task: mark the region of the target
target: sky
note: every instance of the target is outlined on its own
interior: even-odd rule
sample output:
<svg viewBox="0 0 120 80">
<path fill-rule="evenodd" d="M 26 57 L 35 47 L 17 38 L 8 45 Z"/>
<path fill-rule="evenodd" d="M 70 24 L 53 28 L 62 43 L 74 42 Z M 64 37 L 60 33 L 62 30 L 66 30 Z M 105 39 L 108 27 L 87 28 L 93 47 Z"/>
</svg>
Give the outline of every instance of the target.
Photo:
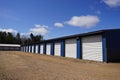
<svg viewBox="0 0 120 80">
<path fill-rule="evenodd" d="M 58 37 L 71 35 L 89 32 L 98 30 L 109 29 L 120 29 L 120 0 L 0 0 L 0 31 L 2 31 L 11 32 L 15 34 L 19 32 L 22 35 L 28 36 L 31 32 L 32 33 L 35 35 L 43 35 L 45 40 L 46 39 L 56 38 Z"/>
</svg>

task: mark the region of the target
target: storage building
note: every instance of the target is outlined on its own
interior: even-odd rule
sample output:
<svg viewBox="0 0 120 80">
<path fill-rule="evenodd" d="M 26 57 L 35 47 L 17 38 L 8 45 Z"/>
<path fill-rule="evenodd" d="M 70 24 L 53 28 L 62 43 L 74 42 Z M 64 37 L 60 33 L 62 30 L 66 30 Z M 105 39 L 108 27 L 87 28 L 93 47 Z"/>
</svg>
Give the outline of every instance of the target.
<svg viewBox="0 0 120 80">
<path fill-rule="evenodd" d="M 21 46 L 22 50 L 22 51 L 26 51 L 24 50 L 23 49 L 27 49 L 23 47 L 32 46 L 32 53 L 36 53 L 50 55 L 66 57 L 82 59 L 87 60 L 99 61 L 104 62 L 113 62 L 115 61 L 120 62 L 120 33 L 120 29 L 110 29 L 108 30 L 102 30 L 96 31 L 80 34 L 68 36 L 57 38 L 46 40 L 36 43 L 29 44 L 23 45 Z M 31 50 L 27 50 L 28 52 L 30 51 L 31 53 Z M 36 47 L 37 44 L 37 49 Z"/>
<path fill-rule="evenodd" d="M 20 51 L 20 46 L 21 45 L 15 44 L 0 44 L 0 51 Z M 23 50 L 24 47 L 21 48 Z M 25 50 L 27 50 L 26 48 Z"/>
</svg>

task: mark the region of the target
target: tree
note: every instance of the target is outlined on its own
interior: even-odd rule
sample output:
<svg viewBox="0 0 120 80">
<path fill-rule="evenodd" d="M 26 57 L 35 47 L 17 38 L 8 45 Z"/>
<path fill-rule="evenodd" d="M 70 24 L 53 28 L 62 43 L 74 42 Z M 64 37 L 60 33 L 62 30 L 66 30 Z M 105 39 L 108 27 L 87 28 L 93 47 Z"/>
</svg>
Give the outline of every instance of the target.
<svg viewBox="0 0 120 80">
<path fill-rule="evenodd" d="M 17 32 L 16 38 L 17 42 L 16 40 L 17 44 L 18 44 L 22 43 L 21 42 L 20 34 L 18 33 Z"/>
<path fill-rule="evenodd" d="M 30 34 L 31 42 L 34 42 L 34 35 L 32 33 Z"/>
<path fill-rule="evenodd" d="M 0 43 L 9 44 L 23 44 L 28 43 L 29 44 L 34 42 L 38 42 L 42 40 L 43 40 L 43 36 L 39 35 L 35 35 L 35 37 L 31 32 L 30 37 L 31 38 L 26 38 L 24 35 L 21 37 L 20 33 L 18 33 L 15 35 L 11 34 L 13 33 L 8 32 L 4 32 L 0 31 Z"/>
<path fill-rule="evenodd" d="M 8 32 L 7 41 L 8 44 L 10 44 L 14 43 L 14 39 L 12 38 L 14 38 L 12 33 Z"/>
</svg>

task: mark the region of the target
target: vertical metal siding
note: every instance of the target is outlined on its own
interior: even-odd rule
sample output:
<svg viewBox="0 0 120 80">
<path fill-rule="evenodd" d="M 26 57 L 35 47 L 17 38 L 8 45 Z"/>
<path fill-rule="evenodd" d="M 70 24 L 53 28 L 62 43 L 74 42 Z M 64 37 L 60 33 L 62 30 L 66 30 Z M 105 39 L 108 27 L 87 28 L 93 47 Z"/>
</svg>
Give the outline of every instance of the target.
<svg viewBox="0 0 120 80">
<path fill-rule="evenodd" d="M 82 54 L 83 56 L 82 55 L 83 59 L 92 60 L 98 61 L 102 61 L 102 36 L 100 35 L 95 35 L 97 36 L 93 36 L 83 37 L 82 40 Z"/>
<path fill-rule="evenodd" d="M 65 40 L 62 40 L 61 43 L 61 56 L 64 57 L 65 57 Z"/>
<path fill-rule="evenodd" d="M 107 58 L 106 51 L 106 41 L 105 34 L 102 34 L 102 44 L 103 56 L 103 62 L 107 62 Z"/>
<path fill-rule="evenodd" d="M 32 54 L 32 45 L 30 45 L 30 51 Z"/>
<path fill-rule="evenodd" d="M 76 58 L 77 56 L 77 50 L 76 39 L 69 39 L 65 40 L 65 56 L 67 57 Z"/>
<path fill-rule="evenodd" d="M 28 53 L 29 51 L 29 45 L 26 47 L 28 47 L 27 50 Z"/>
<path fill-rule="evenodd" d="M 50 43 L 47 43 L 46 52 L 47 55 L 50 55 L 50 45 L 51 47 Z"/>
<path fill-rule="evenodd" d="M 46 54 L 46 43 L 44 43 L 43 50 L 43 54 Z"/>
<path fill-rule="evenodd" d="M 36 51 L 36 44 L 34 44 L 34 54 Z"/>
<path fill-rule="evenodd" d="M 61 45 L 58 41 L 57 44 L 56 42 L 54 47 L 55 47 L 54 51 L 55 49 L 55 54 L 56 56 L 60 56 L 61 54 L 61 49 L 60 51 L 61 47 Z"/>
<path fill-rule="evenodd" d="M 54 42 L 51 43 L 51 47 L 50 54 L 53 55 L 54 55 Z"/>
<path fill-rule="evenodd" d="M 29 53 L 30 51 L 31 47 L 30 49 L 31 46 L 29 44 Z"/>
<path fill-rule="evenodd" d="M 38 52 L 40 55 L 40 44 L 38 44 Z"/>
<path fill-rule="evenodd" d="M 78 59 L 82 59 L 82 49 L 81 38 L 78 38 L 77 41 L 77 57 Z"/>
</svg>

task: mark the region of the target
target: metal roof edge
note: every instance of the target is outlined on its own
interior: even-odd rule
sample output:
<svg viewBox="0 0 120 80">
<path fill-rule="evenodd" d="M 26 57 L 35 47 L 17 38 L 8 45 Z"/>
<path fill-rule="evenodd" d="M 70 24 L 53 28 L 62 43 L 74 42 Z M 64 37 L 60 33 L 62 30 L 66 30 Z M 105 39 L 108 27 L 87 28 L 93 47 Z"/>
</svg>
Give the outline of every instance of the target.
<svg viewBox="0 0 120 80">
<path fill-rule="evenodd" d="M 78 37 L 82 37 L 91 35 L 103 33 L 107 31 L 120 30 L 120 29 L 104 29 L 100 30 L 90 32 L 84 33 L 83 33 L 72 35 L 66 36 L 55 38 L 45 40 L 38 42 L 30 43 L 30 45 L 35 44 L 46 42 L 51 42 L 49 41 L 57 40 L 68 39 Z M 25 45 L 27 45 L 26 43 Z"/>
</svg>

